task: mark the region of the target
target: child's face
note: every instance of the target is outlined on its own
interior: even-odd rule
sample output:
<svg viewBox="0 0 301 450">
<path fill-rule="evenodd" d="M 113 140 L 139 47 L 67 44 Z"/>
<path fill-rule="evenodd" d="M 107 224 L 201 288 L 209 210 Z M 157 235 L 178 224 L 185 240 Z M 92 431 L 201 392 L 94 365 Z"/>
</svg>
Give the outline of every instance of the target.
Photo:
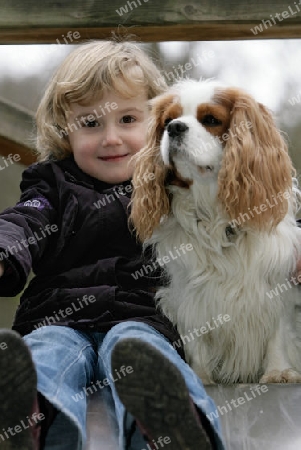
<svg viewBox="0 0 301 450">
<path fill-rule="evenodd" d="M 67 119 L 71 129 L 76 131 L 69 131 L 69 139 L 76 163 L 84 172 L 93 177 L 111 184 L 116 184 L 127 180 L 132 177 L 133 167 L 129 164 L 131 157 L 145 145 L 146 127 L 148 116 L 147 95 L 143 93 L 129 99 L 122 98 L 111 92 L 107 92 L 101 100 L 84 106 L 77 103 L 71 103 Z"/>
</svg>

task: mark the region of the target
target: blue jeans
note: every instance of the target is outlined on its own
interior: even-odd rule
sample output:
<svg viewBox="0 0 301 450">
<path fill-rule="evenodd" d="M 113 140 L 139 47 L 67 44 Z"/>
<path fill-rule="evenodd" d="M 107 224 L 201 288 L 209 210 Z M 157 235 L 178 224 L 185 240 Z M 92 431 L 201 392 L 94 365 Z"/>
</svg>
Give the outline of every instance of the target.
<svg viewBox="0 0 301 450">
<path fill-rule="evenodd" d="M 108 403 L 108 408 L 114 408 L 119 430 L 119 449 L 123 450 L 125 446 L 125 434 L 133 419 L 128 415 L 115 390 L 114 381 L 118 382 L 118 377 L 111 372 L 111 353 L 116 343 L 121 339 L 135 337 L 145 341 L 154 346 L 180 370 L 185 380 L 191 397 L 195 405 L 208 415 L 216 410 L 214 402 L 206 393 L 201 381 L 164 336 L 151 327 L 141 322 L 128 321 L 116 325 L 107 333 L 77 331 L 67 327 L 55 326 L 46 326 L 36 330 L 23 338 L 31 350 L 37 371 L 38 379 L 38 389 L 61 413 L 57 416 L 60 420 L 55 420 L 48 433 L 46 443 L 46 450 L 82 450 L 86 440 L 86 428 L 87 396 L 97 390 L 106 387 L 114 401 Z M 220 424 L 217 418 L 210 422 L 214 430 L 218 450 L 225 450 L 222 441 Z M 131 450 L 139 450 L 145 447 L 145 441 L 138 430 L 132 444 Z"/>
</svg>

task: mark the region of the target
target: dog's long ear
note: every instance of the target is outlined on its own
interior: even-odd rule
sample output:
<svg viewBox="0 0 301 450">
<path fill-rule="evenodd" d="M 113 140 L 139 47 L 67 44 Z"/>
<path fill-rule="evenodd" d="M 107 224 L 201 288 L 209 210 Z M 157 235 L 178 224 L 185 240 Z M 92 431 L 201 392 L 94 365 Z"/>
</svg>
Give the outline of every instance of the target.
<svg viewBox="0 0 301 450">
<path fill-rule="evenodd" d="M 131 203 L 131 208 L 130 221 L 133 225 L 139 239 L 142 241 L 150 237 L 162 218 L 170 212 L 170 200 L 165 186 L 165 182 L 168 172 L 168 168 L 164 164 L 160 154 L 160 143 L 164 129 L 163 117 L 166 107 L 173 101 L 173 95 L 164 93 L 150 102 L 151 108 L 151 114 L 147 134 L 147 138 L 146 146 L 133 157 L 134 164 L 133 185 L 133 191 Z"/>
<path fill-rule="evenodd" d="M 231 118 L 229 130 L 229 138 L 225 144 L 223 161 L 219 176 L 219 191 L 218 196 L 233 224 L 247 221 L 246 225 L 256 229 L 271 230 L 283 219 L 288 210 L 288 200 L 292 191 L 292 178 L 294 171 L 285 140 L 276 126 L 270 111 L 247 94 L 235 89 L 227 89 L 219 95 L 222 102 L 229 102 Z"/>
</svg>

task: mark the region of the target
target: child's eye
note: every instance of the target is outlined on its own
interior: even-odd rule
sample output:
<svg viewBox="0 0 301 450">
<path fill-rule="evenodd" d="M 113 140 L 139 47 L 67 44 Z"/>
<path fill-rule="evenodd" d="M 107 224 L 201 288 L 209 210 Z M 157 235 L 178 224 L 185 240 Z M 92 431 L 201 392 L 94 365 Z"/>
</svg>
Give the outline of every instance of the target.
<svg viewBox="0 0 301 450">
<path fill-rule="evenodd" d="M 93 127 L 91 128 L 95 127 L 98 127 L 99 125 L 99 123 L 95 120 L 91 120 L 93 121 L 86 121 L 86 126 L 89 127 Z"/>
<path fill-rule="evenodd" d="M 124 123 L 132 123 L 136 120 L 135 117 L 128 115 L 126 115 L 122 117 L 121 121 Z"/>
</svg>

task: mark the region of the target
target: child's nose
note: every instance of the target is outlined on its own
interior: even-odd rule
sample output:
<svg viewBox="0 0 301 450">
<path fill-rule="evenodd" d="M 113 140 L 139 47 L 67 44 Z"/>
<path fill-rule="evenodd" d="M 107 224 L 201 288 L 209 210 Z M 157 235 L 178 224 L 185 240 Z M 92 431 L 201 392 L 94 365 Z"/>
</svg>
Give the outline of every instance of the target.
<svg viewBox="0 0 301 450">
<path fill-rule="evenodd" d="M 104 130 L 102 145 L 105 147 L 106 146 L 118 145 L 122 144 L 122 141 L 119 135 L 117 128 L 114 126 L 107 126 Z"/>
</svg>

